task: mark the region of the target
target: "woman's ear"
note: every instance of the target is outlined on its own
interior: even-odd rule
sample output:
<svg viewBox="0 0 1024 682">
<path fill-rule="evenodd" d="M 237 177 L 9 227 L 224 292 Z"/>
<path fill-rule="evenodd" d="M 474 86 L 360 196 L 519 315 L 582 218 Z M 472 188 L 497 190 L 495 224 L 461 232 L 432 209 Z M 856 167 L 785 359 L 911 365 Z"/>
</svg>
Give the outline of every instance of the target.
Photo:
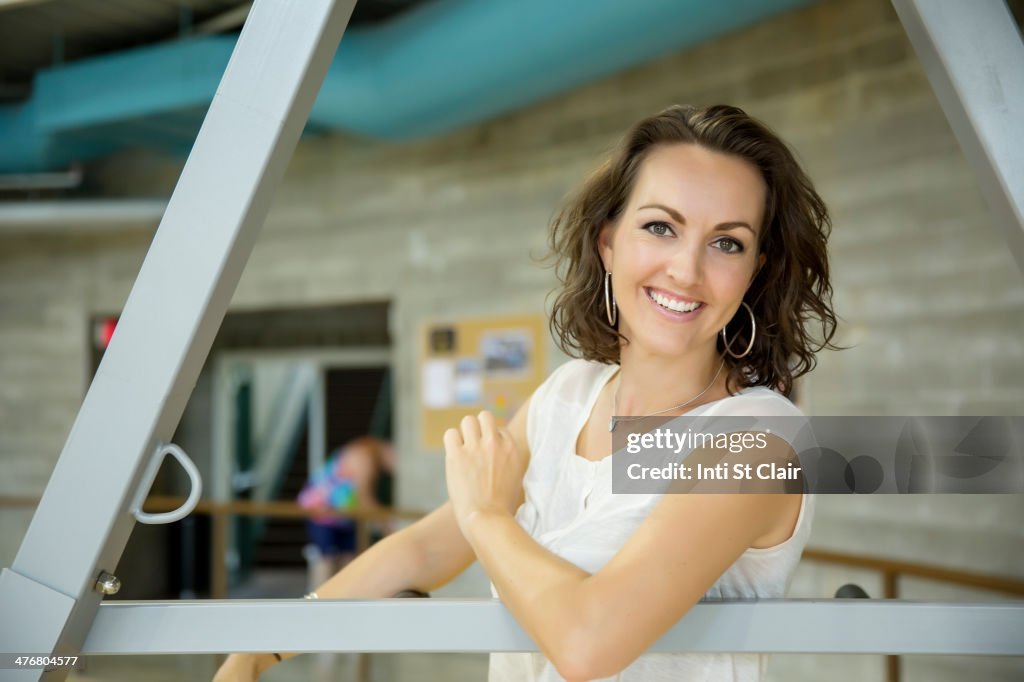
<svg viewBox="0 0 1024 682">
<path fill-rule="evenodd" d="M 606 272 L 612 272 L 613 254 L 612 244 L 614 233 L 614 224 L 609 222 L 600 228 L 598 239 L 598 251 Z"/>
</svg>

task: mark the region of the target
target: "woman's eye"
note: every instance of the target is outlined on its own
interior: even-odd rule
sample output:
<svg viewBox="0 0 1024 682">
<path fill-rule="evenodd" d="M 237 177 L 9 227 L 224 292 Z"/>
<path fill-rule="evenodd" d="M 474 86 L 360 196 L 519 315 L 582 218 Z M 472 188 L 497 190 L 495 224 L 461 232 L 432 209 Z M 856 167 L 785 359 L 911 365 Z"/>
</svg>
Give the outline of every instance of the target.
<svg viewBox="0 0 1024 682">
<path fill-rule="evenodd" d="M 721 250 L 726 253 L 739 253 L 743 251 L 743 247 L 741 243 L 735 239 L 726 237 L 721 239 L 716 242 Z"/>
<path fill-rule="evenodd" d="M 657 236 L 667 236 L 673 233 L 672 229 L 668 224 L 661 222 L 654 222 L 644 225 L 644 229 Z"/>
</svg>

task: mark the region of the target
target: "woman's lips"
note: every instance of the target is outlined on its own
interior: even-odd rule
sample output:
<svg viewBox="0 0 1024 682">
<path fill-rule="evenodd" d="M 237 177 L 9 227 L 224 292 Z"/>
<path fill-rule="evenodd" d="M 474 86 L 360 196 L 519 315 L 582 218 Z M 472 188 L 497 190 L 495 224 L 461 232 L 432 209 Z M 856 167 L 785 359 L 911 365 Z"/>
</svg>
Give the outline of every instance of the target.
<svg viewBox="0 0 1024 682">
<path fill-rule="evenodd" d="M 706 306 L 702 301 L 694 310 L 687 312 L 683 312 L 672 310 L 660 304 L 653 298 L 651 289 L 645 287 L 644 290 L 647 298 L 657 311 L 666 317 L 673 320 L 684 321 L 692 320 L 703 311 Z"/>
</svg>

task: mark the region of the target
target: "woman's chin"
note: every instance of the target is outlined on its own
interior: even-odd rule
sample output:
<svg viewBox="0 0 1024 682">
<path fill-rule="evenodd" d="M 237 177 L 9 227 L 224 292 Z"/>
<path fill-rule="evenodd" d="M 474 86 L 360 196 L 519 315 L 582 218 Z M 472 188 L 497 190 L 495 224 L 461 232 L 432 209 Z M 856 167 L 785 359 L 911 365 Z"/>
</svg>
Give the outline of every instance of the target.
<svg viewBox="0 0 1024 682">
<path fill-rule="evenodd" d="M 641 352 L 646 356 L 661 358 L 667 361 L 673 361 L 693 354 L 697 347 L 693 343 L 686 341 L 682 342 L 670 343 L 668 339 L 662 337 L 655 339 L 636 339 L 633 345 L 636 350 Z"/>
</svg>

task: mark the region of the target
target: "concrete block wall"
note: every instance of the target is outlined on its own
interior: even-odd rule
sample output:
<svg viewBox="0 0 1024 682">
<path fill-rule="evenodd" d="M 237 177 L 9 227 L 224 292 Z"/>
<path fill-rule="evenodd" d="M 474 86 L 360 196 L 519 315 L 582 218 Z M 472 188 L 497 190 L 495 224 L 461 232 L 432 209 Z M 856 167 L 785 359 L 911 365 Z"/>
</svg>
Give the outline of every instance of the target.
<svg viewBox="0 0 1024 682">
<path fill-rule="evenodd" d="M 416 332 L 428 318 L 510 312 L 541 312 L 555 278 L 529 258 L 544 251 L 547 224 L 561 197 L 579 182 L 631 123 L 672 103 L 735 103 L 768 123 L 792 144 L 833 211 L 832 262 L 843 352 L 825 353 L 803 387 L 812 414 L 941 415 L 1019 414 L 1024 401 L 1024 281 L 991 217 L 890 4 L 884 0 L 828 0 L 455 133 L 414 143 L 381 143 L 336 135 L 302 140 L 232 302 L 236 310 L 387 299 L 391 301 L 401 469 L 398 498 L 403 507 L 428 509 L 445 499 L 442 453 L 418 451 Z M 0 494 L 36 495 L 45 484 L 84 394 L 89 314 L 121 309 L 148 245 L 149 234 L 0 237 Z M 1024 496 L 946 496 L 822 497 L 811 545 L 1009 575 L 1024 576 Z M 181 166 L 130 153 L 96 167 L 92 176 L 111 197 L 169 194 Z M 857 680 L 881 677 L 881 657 L 779 657 L 772 664 L 772 679 L 842 679 Z M 793 582 L 793 596 L 828 596 L 843 582 L 861 581 L 876 595 L 881 585 L 871 574 L 804 563 Z M 913 679 L 959 679 L 958 666 L 987 671 L 988 679 L 1020 678 L 1021 661 L 915 660 L 905 664 Z M 9 566 L 30 514 L 0 511 L 0 563 Z M 445 593 L 486 595 L 486 578 L 475 566 Z M 916 598 L 939 598 L 935 587 L 914 586 Z M 551 367 L 561 361 L 552 346 Z"/>
</svg>

